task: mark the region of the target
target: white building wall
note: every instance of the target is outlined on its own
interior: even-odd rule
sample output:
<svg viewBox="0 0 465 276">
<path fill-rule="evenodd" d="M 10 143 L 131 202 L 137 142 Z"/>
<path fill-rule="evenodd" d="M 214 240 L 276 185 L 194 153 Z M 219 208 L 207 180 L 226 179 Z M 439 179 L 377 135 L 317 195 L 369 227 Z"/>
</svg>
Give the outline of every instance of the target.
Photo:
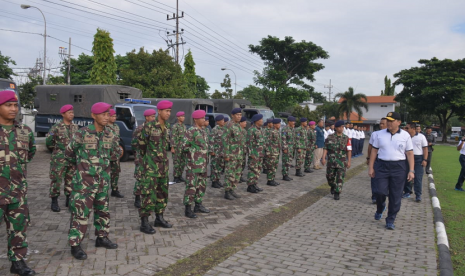
<svg viewBox="0 0 465 276">
<path fill-rule="evenodd" d="M 368 120 L 378 120 L 383 117 L 385 117 L 388 112 L 392 112 L 395 111 L 395 103 L 369 103 L 368 106 L 368 112 L 363 109 L 363 117 L 364 117 Z"/>
</svg>

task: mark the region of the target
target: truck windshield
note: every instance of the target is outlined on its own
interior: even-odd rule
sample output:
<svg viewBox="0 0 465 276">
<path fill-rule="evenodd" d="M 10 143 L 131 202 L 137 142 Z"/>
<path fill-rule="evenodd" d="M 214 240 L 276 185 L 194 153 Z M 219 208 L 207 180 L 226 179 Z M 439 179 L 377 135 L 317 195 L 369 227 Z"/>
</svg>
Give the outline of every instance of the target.
<svg viewBox="0 0 465 276">
<path fill-rule="evenodd" d="M 271 110 L 260 110 L 260 114 L 263 114 L 263 121 L 266 121 L 268 119 L 274 119 L 275 117 L 274 112 Z"/>
<path fill-rule="evenodd" d="M 153 109 L 157 110 L 156 107 L 157 106 L 148 105 L 144 105 L 146 106 L 134 106 L 133 110 L 134 112 L 138 127 L 139 126 L 145 122 L 145 118 L 143 115 L 144 111 L 148 109 Z"/>
</svg>

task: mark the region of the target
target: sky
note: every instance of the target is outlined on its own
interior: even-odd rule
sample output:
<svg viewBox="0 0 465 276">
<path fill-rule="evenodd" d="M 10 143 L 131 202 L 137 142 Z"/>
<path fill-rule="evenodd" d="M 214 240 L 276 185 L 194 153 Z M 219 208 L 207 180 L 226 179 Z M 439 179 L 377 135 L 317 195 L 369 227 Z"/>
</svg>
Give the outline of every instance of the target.
<svg viewBox="0 0 465 276">
<path fill-rule="evenodd" d="M 326 67 L 315 74 L 315 81 L 311 83 L 317 92 L 324 92 L 327 97 L 330 79 L 333 86 L 331 100 L 335 93 L 343 92 L 354 86 L 355 92 L 373 96 L 380 95 L 386 75 L 394 81 L 393 75 L 401 70 L 417 66 L 420 59 L 460 59 L 465 58 L 465 1 L 401 0 L 330 0 L 179 0 L 179 10 L 184 12 L 184 17 L 179 20 L 180 28 L 184 29 L 182 37 L 185 44 L 180 49 L 181 57 L 191 48 L 196 66 L 196 73 L 205 78 L 211 87 L 210 94 L 216 89 L 221 90 L 220 84 L 226 73 L 230 73 L 232 84 L 237 83 L 237 92 L 249 85 L 253 85 L 254 70 L 262 71 L 264 65 L 260 58 L 248 52 L 248 44 L 256 45 L 268 35 L 279 37 L 291 36 L 297 41 L 311 41 L 328 52 L 330 59 L 316 60 Z M 0 17 L 1 53 L 16 61 L 15 71 L 21 74 L 35 64 L 36 59 L 43 55 L 43 18 L 37 9 L 21 9 L 19 4 L 26 4 L 40 8 L 47 21 L 47 59 L 52 68 L 58 67 L 60 60 L 58 50 L 60 46 L 68 47 L 68 38 L 73 38 L 71 54 L 75 57 L 81 53 L 91 54 L 93 36 L 98 28 L 109 31 L 113 39 L 116 54 L 123 54 L 142 47 L 149 51 L 168 48 L 166 41 L 166 32 L 172 33 L 175 29 L 174 20 L 167 20 L 167 14 L 175 12 L 176 0 L 0 0 Z M 400 93 L 401 86 L 395 90 Z M 22 82 L 24 77 L 16 79 Z M 222 71 L 223 67 L 231 70 Z"/>
</svg>

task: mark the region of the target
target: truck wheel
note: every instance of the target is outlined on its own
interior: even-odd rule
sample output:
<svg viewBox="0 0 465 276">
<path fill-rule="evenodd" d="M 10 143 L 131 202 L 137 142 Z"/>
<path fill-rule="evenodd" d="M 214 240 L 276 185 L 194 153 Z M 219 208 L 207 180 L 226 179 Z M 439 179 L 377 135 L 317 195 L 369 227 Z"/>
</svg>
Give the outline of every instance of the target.
<svg viewBox="0 0 465 276">
<path fill-rule="evenodd" d="M 120 158 L 120 162 L 124 162 L 128 161 L 129 157 L 129 155 L 127 151 L 125 150 L 124 146 L 122 146 L 123 152 L 122 156 Z"/>
</svg>

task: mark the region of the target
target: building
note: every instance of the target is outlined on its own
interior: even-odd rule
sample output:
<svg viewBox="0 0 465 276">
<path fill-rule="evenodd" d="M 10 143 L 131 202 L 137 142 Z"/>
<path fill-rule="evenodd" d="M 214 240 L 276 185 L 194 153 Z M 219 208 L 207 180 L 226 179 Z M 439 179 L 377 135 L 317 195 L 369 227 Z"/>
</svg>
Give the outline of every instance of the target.
<svg viewBox="0 0 465 276">
<path fill-rule="evenodd" d="M 317 107 L 323 105 L 323 103 L 314 103 L 313 99 L 312 98 L 308 101 L 305 101 L 301 103 L 298 104 L 303 108 L 305 108 L 307 105 L 309 108 L 310 112 L 313 111 L 315 111 Z"/>
</svg>

